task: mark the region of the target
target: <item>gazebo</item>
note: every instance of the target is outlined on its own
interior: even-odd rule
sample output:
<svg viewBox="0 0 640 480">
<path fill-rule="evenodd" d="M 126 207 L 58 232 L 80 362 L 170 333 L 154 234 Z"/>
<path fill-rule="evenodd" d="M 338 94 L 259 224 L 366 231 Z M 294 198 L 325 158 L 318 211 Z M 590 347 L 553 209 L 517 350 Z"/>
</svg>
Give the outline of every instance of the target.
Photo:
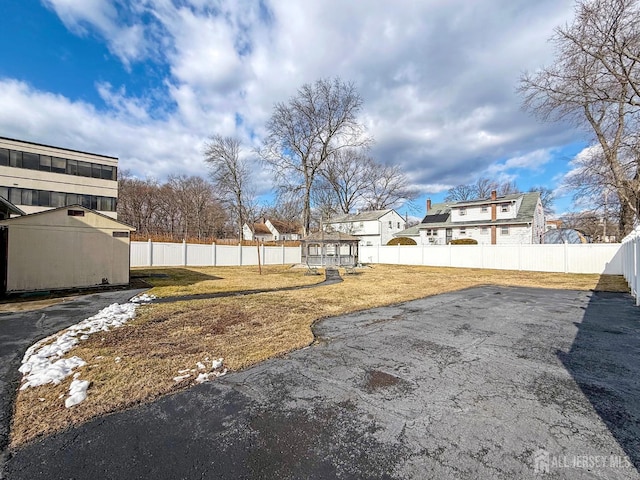
<svg viewBox="0 0 640 480">
<path fill-rule="evenodd" d="M 359 238 L 342 232 L 332 232 L 320 231 L 310 234 L 301 240 L 302 248 L 302 261 L 310 266 L 319 266 L 323 267 L 330 266 L 353 266 L 357 264 L 358 260 L 358 250 Z"/>
</svg>

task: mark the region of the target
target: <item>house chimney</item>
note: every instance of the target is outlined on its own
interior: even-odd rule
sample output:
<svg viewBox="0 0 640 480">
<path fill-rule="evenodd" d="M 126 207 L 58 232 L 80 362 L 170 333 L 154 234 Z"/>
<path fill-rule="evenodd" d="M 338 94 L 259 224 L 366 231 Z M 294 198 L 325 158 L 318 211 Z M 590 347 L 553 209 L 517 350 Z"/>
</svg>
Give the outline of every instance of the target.
<svg viewBox="0 0 640 480">
<path fill-rule="evenodd" d="M 429 199 L 431 198 L 427 199 L 426 204 L 426 213 L 428 213 L 431 209 L 431 199 Z"/>
<path fill-rule="evenodd" d="M 491 193 L 491 200 L 496 200 L 497 198 L 497 194 L 496 190 L 492 190 Z"/>
</svg>

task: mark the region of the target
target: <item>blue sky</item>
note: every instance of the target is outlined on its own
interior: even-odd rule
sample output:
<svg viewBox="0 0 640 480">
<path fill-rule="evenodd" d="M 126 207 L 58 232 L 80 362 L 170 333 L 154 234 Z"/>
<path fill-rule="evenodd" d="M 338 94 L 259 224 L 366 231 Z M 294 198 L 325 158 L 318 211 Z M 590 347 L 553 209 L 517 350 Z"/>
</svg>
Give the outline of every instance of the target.
<svg viewBox="0 0 640 480">
<path fill-rule="evenodd" d="M 287 101 L 302 84 L 333 75 L 355 83 L 364 100 L 362 120 L 375 140 L 371 153 L 379 162 L 399 164 L 421 193 L 412 210 L 402 205 L 397 211 L 421 218 L 427 197 L 440 202 L 449 187 L 483 177 L 515 181 L 521 190 L 540 184 L 557 190 L 556 213 L 572 211 L 571 193 L 560 188 L 574 157 L 589 144 L 589 136 L 568 125 L 541 123 L 522 110 L 515 88 L 520 74 L 551 62 L 553 47 L 547 40 L 555 27 L 571 20 L 574 6 L 569 0 L 485 0 L 481 2 L 454 0 L 344 2 L 336 0 L 285 1 L 127 0 L 0 0 L 4 21 L 0 49 L 0 135 L 120 157 L 120 167 L 141 178 L 152 177 L 162 180 L 172 173 L 207 175 L 201 153 L 209 135 L 236 135 L 242 140 L 244 155 L 252 159 L 275 102 Z M 263 198 L 269 198 L 270 178 L 255 161 L 255 182 Z"/>
</svg>

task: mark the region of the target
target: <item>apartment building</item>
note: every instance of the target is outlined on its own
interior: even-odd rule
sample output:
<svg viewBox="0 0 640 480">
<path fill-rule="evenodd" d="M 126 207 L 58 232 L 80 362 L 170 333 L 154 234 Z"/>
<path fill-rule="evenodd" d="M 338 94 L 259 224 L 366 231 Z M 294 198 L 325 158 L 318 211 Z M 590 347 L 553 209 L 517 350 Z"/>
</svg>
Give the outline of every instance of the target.
<svg viewBox="0 0 640 480">
<path fill-rule="evenodd" d="M 0 136 L 0 197 L 7 200 L 27 214 L 40 212 L 53 208 L 75 205 L 80 205 L 116 219 L 117 196 L 118 192 L 117 176 L 118 158 L 7 138 Z"/>
</svg>

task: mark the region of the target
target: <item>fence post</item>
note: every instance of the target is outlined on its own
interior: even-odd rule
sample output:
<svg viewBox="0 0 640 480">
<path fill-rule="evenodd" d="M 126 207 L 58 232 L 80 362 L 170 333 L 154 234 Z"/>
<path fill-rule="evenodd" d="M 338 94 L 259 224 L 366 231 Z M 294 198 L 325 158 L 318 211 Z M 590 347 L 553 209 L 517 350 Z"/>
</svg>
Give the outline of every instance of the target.
<svg viewBox="0 0 640 480">
<path fill-rule="evenodd" d="M 633 241 L 634 245 L 634 272 L 635 294 L 636 306 L 640 306 L 640 296 L 639 292 L 640 286 L 640 236 L 636 236 Z"/>
<path fill-rule="evenodd" d="M 153 266 L 153 244 L 151 239 L 148 239 L 148 266 L 151 267 Z"/>
<path fill-rule="evenodd" d="M 568 273 L 568 243 L 565 239 L 563 248 L 564 252 L 564 273 Z"/>
<path fill-rule="evenodd" d="M 400 249 L 400 245 L 398 242 L 397 247 L 397 263 L 400 264 L 401 256 Z"/>
<path fill-rule="evenodd" d="M 281 252 L 282 254 L 282 265 L 286 264 L 285 263 L 285 252 L 286 254 L 285 245 L 283 241 Z"/>
<path fill-rule="evenodd" d="M 187 266 L 187 246 L 186 239 L 183 239 L 183 265 L 186 266 Z"/>
<path fill-rule="evenodd" d="M 265 258 L 265 247 L 264 242 L 261 246 L 261 259 L 262 260 L 258 259 L 258 262 L 262 261 L 262 265 L 266 265 Z"/>
<path fill-rule="evenodd" d="M 242 259 L 243 249 L 241 241 L 238 245 L 239 250 L 238 251 L 238 266 L 242 266 Z"/>
<path fill-rule="evenodd" d="M 518 244 L 518 270 L 521 271 L 522 269 L 522 243 Z"/>
<path fill-rule="evenodd" d="M 212 242 L 212 266 L 216 266 L 216 243 L 214 242 Z"/>
<path fill-rule="evenodd" d="M 453 247 L 451 243 L 448 244 L 449 250 L 449 267 L 452 267 L 452 247 Z"/>
</svg>

